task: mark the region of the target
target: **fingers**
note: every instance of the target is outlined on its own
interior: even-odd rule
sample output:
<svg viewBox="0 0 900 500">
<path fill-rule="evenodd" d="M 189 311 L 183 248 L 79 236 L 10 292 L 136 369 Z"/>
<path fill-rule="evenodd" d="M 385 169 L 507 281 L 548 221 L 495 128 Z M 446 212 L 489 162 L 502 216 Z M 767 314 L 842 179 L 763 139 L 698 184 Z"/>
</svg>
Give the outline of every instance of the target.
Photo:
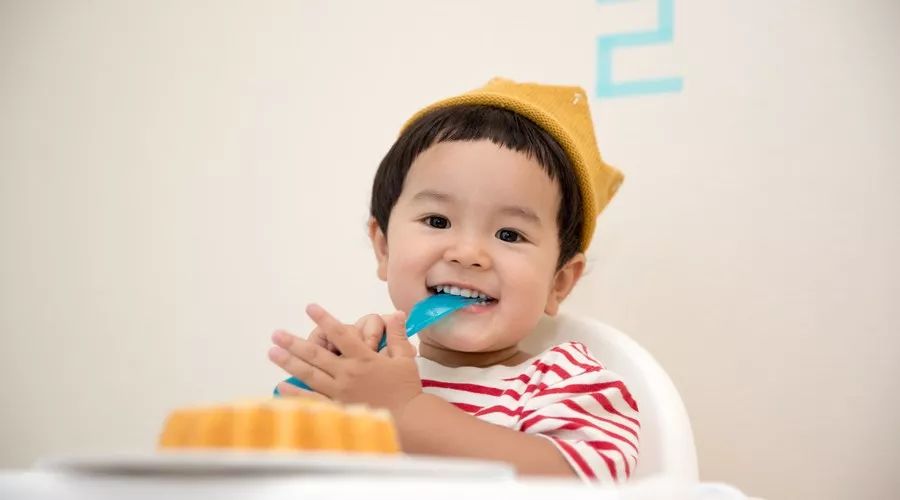
<svg viewBox="0 0 900 500">
<path fill-rule="evenodd" d="M 328 350 L 336 354 L 341 354 L 337 349 L 332 343 L 328 341 L 322 329 L 318 327 L 314 328 L 307 338 L 307 340 Z"/>
<path fill-rule="evenodd" d="M 384 321 L 380 315 L 374 314 L 369 314 L 358 319 L 354 325 L 359 333 L 365 345 L 372 351 L 376 350 L 384 334 Z M 308 336 L 307 340 L 328 350 L 336 354 L 341 354 L 340 350 L 331 342 L 327 339 L 322 328 L 317 325 Z"/>
<path fill-rule="evenodd" d="M 369 314 L 359 319 L 355 325 L 361 333 L 363 341 L 370 350 L 376 350 L 379 343 L 384 333 L 384 321 L 379 314 Z"/>
<path fill-rule="evenodd" d="M 308 316 L 325 332 L 325 337 L 335 345 L 343 355 L 354 357 L 364 357 L 371 352 L 363 341 L 359 338 L 353 328 L 342 324 L 323 308 L 315 304 L 310 304 L 306 310 Z"/>
<path fill-rule="evenodd" d="M 286 381 L 281 381 L 277 385 L 278 394 L 282 396 L 300 396 L 304 393 L 310 393 L 311 391 L 300 388 Z"/>
<path fill-rule="evenodd" d="M 317 367 L 328 374 L 333 376 L 337 368 L 338 360 L 338 356 L 324 348 L 309 341 L 301 339 L 283 330 L 278 330 L 272 334 L 272 342 L 276 345 L 287 351 L 292 355 L 309 364 Z"/>
<path fill-rule="evenodd" d="M 328 396 L 334 394 L 336 386 L 334 378 L 330 375 L 319 368 L 293 355 L 288 351 L 278 346 L 274 346 L 269 351 L 269 359 L 276 364 L 295 377 L 301 380 L 314 390 Z"/>
<path fill-rule="evenodd" d="M 405 324 L 406 314 L 401 311 L 397 311 L 396 313 L 386 316 L 384 320 L 386 325 L 387 347 L 387 352 L 390 357 L 413 357 L 417 354 L 414 346 L 410 343 L 406 334 Z"/>
<path fill-rule="evenodd" d="M 306 340 L 322 347 L 327 348 L 327 341 L 322 331 L 318 326 L 311 331 Z"/>
<path fill-rule="evenodd" d="M 287 382 L 281 381 L 277 386 L 279 392 L 282 397 L 287 397 L 308 399 L 315 400 L 330 401 L 330 399 L 322 394 L 307 390 L 301 389 Z"/>
</svg>

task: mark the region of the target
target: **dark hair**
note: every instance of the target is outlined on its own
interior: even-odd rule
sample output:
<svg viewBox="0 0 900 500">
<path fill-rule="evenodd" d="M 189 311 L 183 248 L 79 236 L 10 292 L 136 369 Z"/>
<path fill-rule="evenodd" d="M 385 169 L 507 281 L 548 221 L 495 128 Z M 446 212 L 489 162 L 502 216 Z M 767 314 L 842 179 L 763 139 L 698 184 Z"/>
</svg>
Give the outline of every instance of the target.
<svg viewBox="0 0 900 500">
<path fill-rule="evenodd" d="M 460 105 L 435 110 L 425 114 L 408 127 L 396 141 L 380 163 L 373 184 L 370 212 L 386 235 L 390 214 L 401 193 L 407 173 L 416 157 L 432 145 L 443 142 L 487 140 L 516 152 L 522 152 L 539 163 L 548 175 L 560 188 L 560 204 L 557 220 L 560 249 L 557 270 L 578 252 L 583 224 L 582 199 L 571 163 L 561 146 L 543 129 L 527 118 L 512 111 L 500 108 L 478 105 Z"/>
</svg>

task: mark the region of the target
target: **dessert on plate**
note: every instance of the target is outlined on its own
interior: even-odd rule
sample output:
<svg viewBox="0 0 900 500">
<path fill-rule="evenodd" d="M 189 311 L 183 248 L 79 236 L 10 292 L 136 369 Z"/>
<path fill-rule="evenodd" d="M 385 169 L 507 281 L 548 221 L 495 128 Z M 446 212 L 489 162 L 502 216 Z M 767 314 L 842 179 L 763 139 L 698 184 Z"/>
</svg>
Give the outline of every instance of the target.
<svg viewBox="0 0 900 500">
<path fill-rule="evenodd" d="M 192 449 L 234 449 L 283 451 L 304 450 L 395 454 L 400 452 L 395 426 L 387 410 L 373 409 L 360 405 L 345 406 L 334 403 L 295 397 L 282 397 L 258 401 L 250 401 L 219 405 L 179 408 L 169 414 L 159 440 L 161 450 Z"/>
</svg>

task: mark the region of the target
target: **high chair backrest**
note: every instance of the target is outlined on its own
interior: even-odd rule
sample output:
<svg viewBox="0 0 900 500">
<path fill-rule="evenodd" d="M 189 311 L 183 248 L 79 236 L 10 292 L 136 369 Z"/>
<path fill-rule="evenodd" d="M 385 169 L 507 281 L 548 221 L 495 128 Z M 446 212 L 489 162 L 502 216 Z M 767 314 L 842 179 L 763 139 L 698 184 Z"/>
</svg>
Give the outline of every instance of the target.
<svg viewBox="0 0 900 500">
<path fill-rule="evenodd" d="M 628 336 L 613 328 L 596 320 L 570 315 L 561 314 L 553 318 L 545 317 L 539 325 L 537 331 L 520 345 L 523 350 L 532 354 L 537 354 L 560 343 L 575 341 L 583 343 L 604 366 L 620 375 L 637 401 L 640 412 L 641 431 L 639 460 L 632 479 L 663 475 L 689 481 L 698 481 L 698 469 L 695 445 L 689 420 L 685 407 L 677 390 L 670 378 L 649 352 Z"/>
</svg>

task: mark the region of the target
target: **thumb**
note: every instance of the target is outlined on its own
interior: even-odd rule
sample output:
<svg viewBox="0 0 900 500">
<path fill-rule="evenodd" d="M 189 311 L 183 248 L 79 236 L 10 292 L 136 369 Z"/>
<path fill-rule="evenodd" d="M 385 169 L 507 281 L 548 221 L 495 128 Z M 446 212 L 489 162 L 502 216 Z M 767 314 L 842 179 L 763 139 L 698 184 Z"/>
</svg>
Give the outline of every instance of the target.
<svg viewBox="0 0 900 500">
<path fill-rule="evenodd" d="M 386 331 L 387 353 L 389 357 L 414 357 L 416 354 L 416 349 L 409 341 L 407 337 L 405 327 L 406 315 L 403 311 L 398 311 L 393 314 L 384 317 Z"/>
</svg>

